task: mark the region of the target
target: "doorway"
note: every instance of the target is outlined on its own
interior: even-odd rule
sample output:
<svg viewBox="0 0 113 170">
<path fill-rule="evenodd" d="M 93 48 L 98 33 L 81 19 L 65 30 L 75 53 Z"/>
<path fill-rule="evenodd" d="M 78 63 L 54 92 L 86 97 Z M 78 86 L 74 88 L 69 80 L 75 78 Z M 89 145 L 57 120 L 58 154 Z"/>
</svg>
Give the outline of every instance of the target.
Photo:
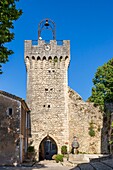
<svg viewBox="0 0 113 170">
<path fill-rule="evenodd" d="M 45 159 L 48 160 L 52 160 L 52 156 L 55 154 L 57 154 L 57 149 L 58 151 L 56 143 L 54 140 L 54 138 L 53 140 L 50 136 L 46 136 L 42 141 L 40 144 L 39 149 L 39 159 L 40 161 Z"/>
</svg>

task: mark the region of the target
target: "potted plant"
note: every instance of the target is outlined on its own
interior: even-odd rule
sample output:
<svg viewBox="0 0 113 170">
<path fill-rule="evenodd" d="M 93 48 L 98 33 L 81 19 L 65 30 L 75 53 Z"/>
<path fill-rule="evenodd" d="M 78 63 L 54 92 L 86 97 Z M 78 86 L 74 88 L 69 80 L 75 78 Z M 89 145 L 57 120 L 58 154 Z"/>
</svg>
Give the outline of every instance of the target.
<svg viewBox="0 0 113 170">
<path fill-rule="evenodd" d="M 35 146 L 29 146 L 27 150 L 27 155 L 28 159 L 30 159 L 32 161 L 36 160 L 35 159 L 36 153 L 34 147 Z"/>
</svg>

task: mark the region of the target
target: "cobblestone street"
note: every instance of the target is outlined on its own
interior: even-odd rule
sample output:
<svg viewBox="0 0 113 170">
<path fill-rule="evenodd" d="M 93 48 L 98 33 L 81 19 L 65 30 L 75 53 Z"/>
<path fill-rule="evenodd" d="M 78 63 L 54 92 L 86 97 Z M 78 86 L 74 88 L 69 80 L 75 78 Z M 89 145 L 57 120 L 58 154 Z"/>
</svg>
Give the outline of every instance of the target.
<svg viewBox="0 0 113 170">
<path fill-rule="evenodd" d="M 43 161 L 38 163 L 31 167 L 10 167 L 12 166 L 8 167 L 4 167 L 2 166 L 1 165 L 0 170 L 40 170 L 38 169 L 43 170 L 113 170 L 113 159 L 107 159 L 109 160 L 100 161 L 85 163 L 78 164 L 78 166 L 75 165 L 77 164 L 70 164 L 67 162 L 69 164 L 65 164 L 68 166 L 65 166 L 60 163 L 56 163 L 52 161 Z"/>
<path fill-rule="evenodd" d="M 34 165 L 33 167 L 0 167 L 0 170 L 40 170 L 38 169 L 43 170 L 70 170 L 71 168 L 72 167 L 64 166 L 60 163 L 56 163 L 52 161 L 43 161 L 39 163 Z"/>
</svg>

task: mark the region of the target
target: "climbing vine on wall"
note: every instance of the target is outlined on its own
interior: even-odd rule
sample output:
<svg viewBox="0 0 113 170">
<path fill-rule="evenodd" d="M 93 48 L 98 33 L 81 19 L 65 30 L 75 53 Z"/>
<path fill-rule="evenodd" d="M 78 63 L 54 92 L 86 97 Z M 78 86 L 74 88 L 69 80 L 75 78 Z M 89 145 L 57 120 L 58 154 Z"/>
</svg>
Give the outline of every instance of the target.
<svg viewBox="0 0 113 170">
<path fill-rule="evenodd" d="M 89 128 L 89 134 L 92 138 L 93 137 L 95 136 L 95 132 L 93 124 L 93 122 L 91 122 Z"/>
</svg>

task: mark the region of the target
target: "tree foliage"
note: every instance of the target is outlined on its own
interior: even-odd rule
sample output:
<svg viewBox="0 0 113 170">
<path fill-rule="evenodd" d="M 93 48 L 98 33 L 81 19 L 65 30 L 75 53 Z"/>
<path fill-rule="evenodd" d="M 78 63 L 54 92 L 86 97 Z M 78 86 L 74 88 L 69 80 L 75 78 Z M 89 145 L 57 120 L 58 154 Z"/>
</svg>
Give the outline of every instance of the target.
<svg viewBox="0 0 113 170">
<path fill-rule="evenodd" d="M 95 102 L 93 103 L 97 106 L 98 104 L 103 111 L 104 109 L 105 102 L 113 102 L 113 58 L 110 60 L 102 66 L 100 67 L 98 67 L 97 71 L 93 80 L 94 87 L 92 89 L 92 95 L 88 100 L 92 102 Z"/>
<path fill-rule="evenodd" d="M 18 0 L 0 0 L 0 64 L 1 62 L 0 67 L 0 73 L 2 73 L 1 66 L 2 68 L 1 64 L 4 63 L 6 63 L 8 60 L 8 56 L 14 53 L 13 52 L 13 51 L 8 49 L 5 45 L 5 43 L 7 43 L 13 40 L 14 38 L 14 33 L 10 30 L 14 28 L 13 21 L 17 20 L 20 16 L 22 14 L 22 10 L 18 9 L 16 9 L 16 1 L 20 1 Z"/>
</svg>

